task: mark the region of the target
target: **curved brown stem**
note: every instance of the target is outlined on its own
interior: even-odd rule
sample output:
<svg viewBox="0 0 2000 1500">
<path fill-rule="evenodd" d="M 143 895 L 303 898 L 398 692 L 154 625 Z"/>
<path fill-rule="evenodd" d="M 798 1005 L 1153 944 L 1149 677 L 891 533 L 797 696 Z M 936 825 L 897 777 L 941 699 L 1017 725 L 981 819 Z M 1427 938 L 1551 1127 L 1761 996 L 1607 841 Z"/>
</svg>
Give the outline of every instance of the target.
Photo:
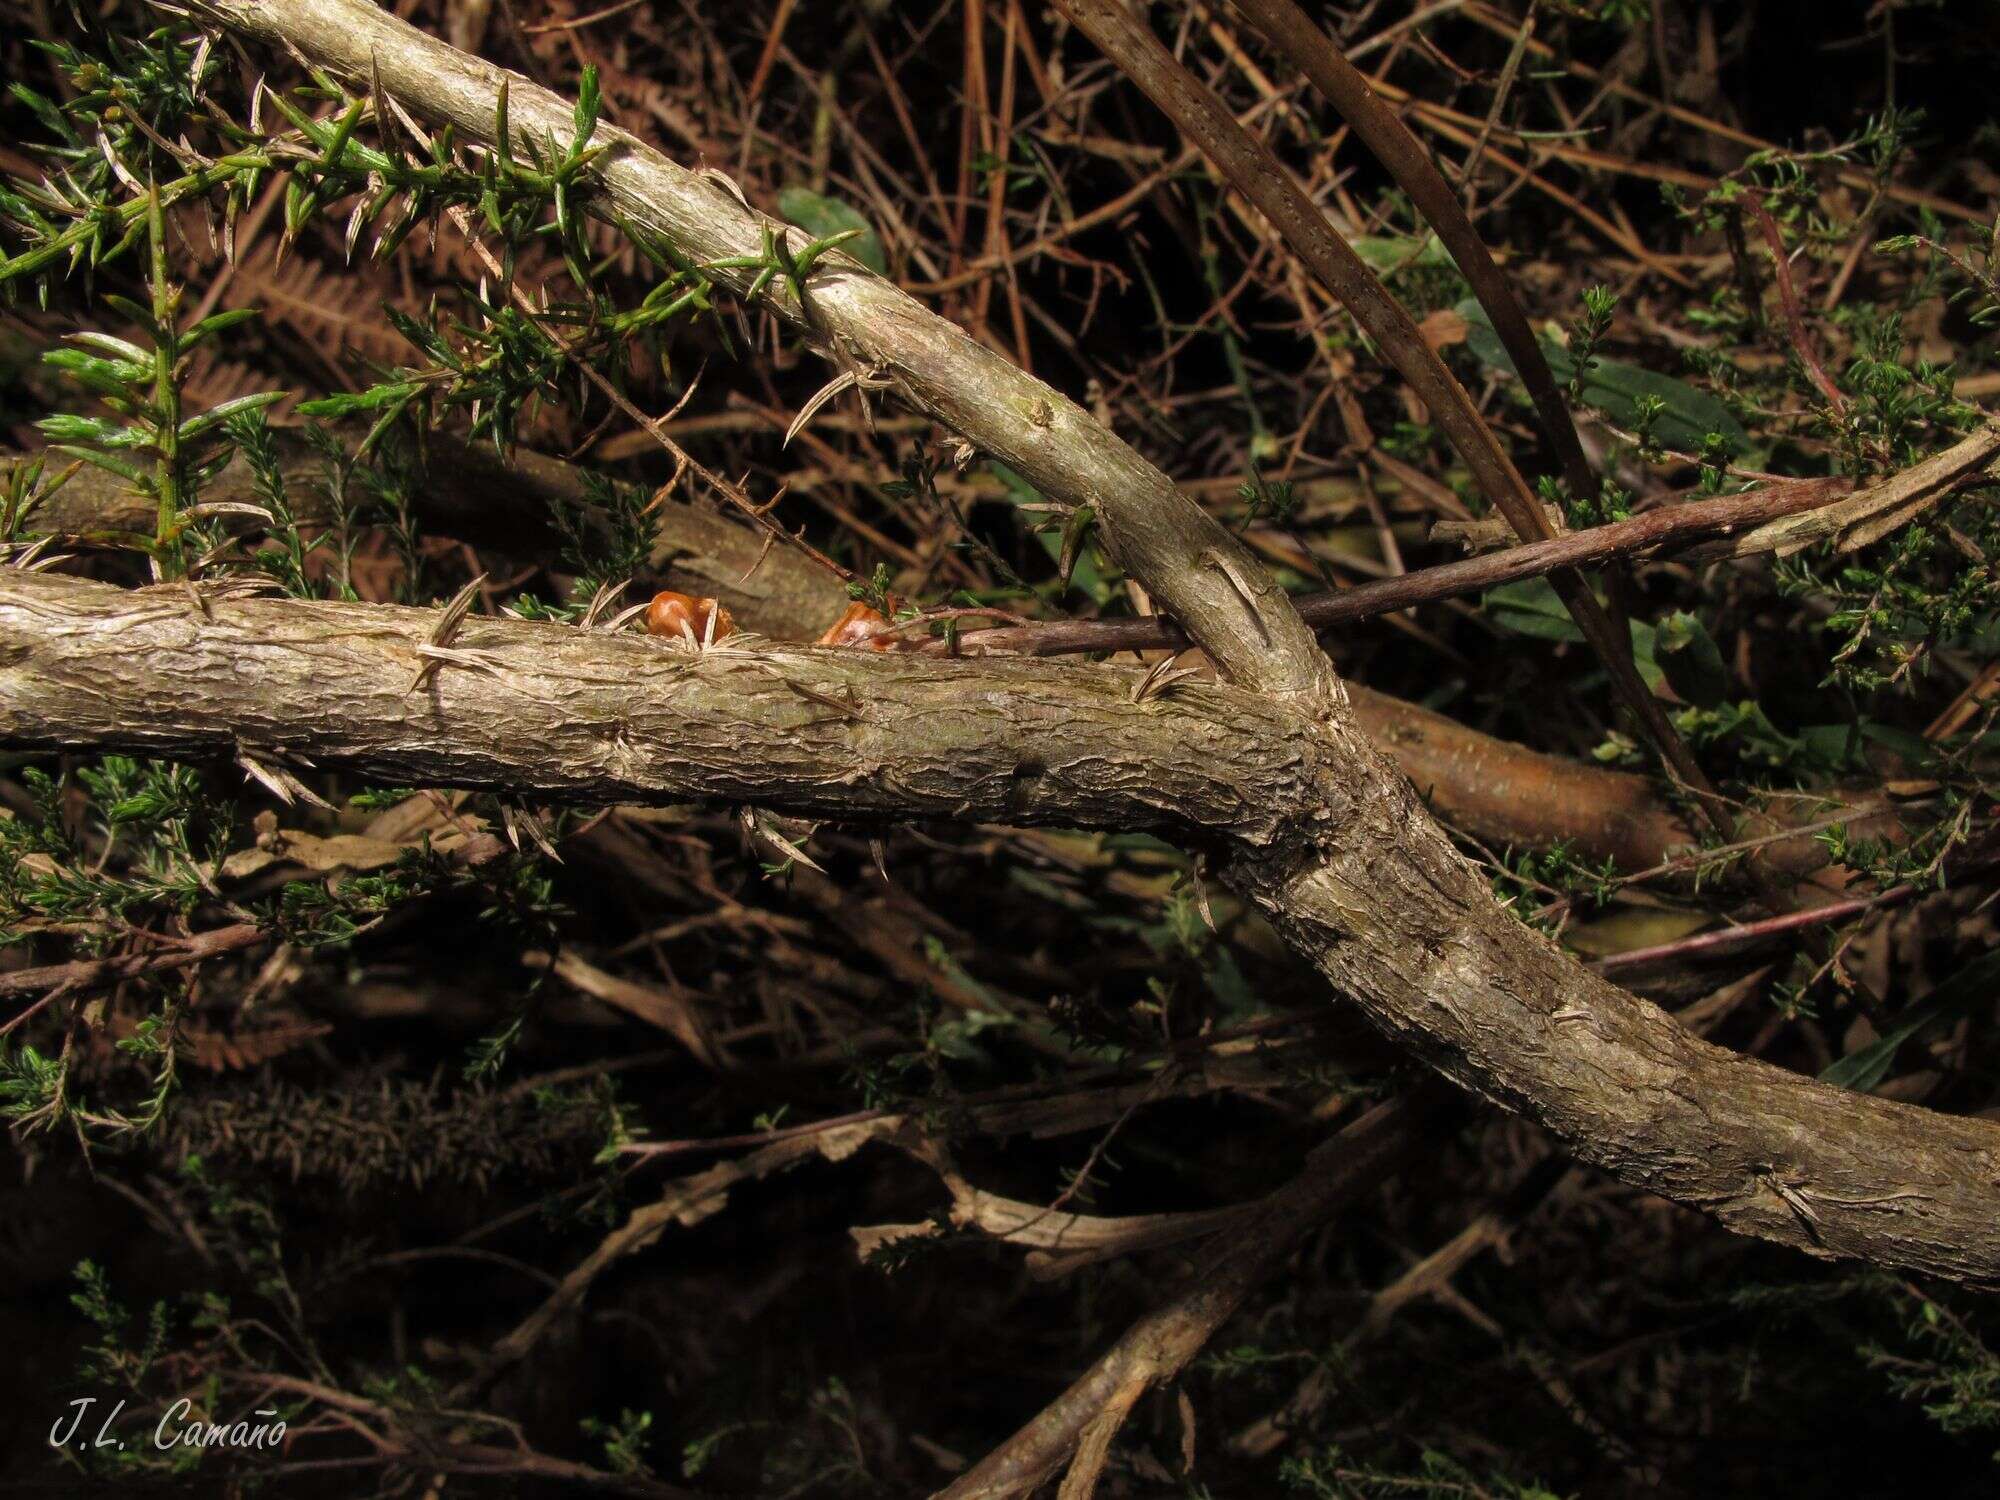
<svg viewBox="0 0 2000 1500">
<path fill-rule="evenodd" d="M 1671 551 L 1830 504 L 1848 492 L 1849 482 L 1838 479 L 1779 484 L 1742 495 L 1658 509 L 1631 519 L 1333 591 L 1300 596 L 1295 602 L 1302 618 L 1318 630 L 1358 622 L 1421 604 L 1462 597 L 1506 583 L 1657 551 Z M 1046 656 L 1079 652 L 1176 649 L 1190 645 L 1188 634 L 1164 616 L 1035 622 L 962 633 L 955 641 L 933 640 L 922 645 L 927 652 L 977 654 L 1001 652 Z"/>
<path fill-rule="evenodd" d="M 213 590 L 197 604 L 184 585 L 137 591 L 0 567 L 0 745 L 284 763 L 304 757 L 381 782 L 500 788 L 566 802 L 749 803 L 813 817 L 953 819 L 1149 831 L 1222 852 L 1221 873 L 1380 1030 L 1454 1080 L 1543 1123 L 1575 1154 L 1634 1185 L 1703 1209 L 1730 1228 L 1819 1255 L 1852 1256 L 1964 1281 L 2000 1282 L 2000 1127 L 1829 1087 L 1706 1044 L 1656 1008 L 1596 977 L 1494 902 L 1485 875 L 1456 854 L 1409 786 L 1336 702 L 1318 721 L 1242 689 L 1187 683 L 1135 704 L 1136 671 L 1029 661 L 956 662 L 869 651 L 764 647 L 741 641 L 699 652 L 644 637 L 485 617 L 466 618 L 448 647 L 434 645 L 438 611 L 262 599 Z M 438 665 L 426 688 L 411 690 L 413 665 Z"/>
<path fill-rule="evenodd" d="M 1584 452 L 1570 411 L 1509 279 L 1498 267 L 1456 195 L 1421 143 L 1319 26 L 1291 0 L 1231 0 L 1306 76 L 1395 180 L 1434 231 L 1466 279 L 1512 361 L 1573 495 L 1589 499 L 1597 489 L 1597 478 Z"/>
<path fill-rule="evenodd" d="M 1204 152 L 1230 182 L 1272 223 L 1291 250 L 1332 290 L 1430 410 L 1431 416 L 1467 464 L 1480 490 L 1525 541 L 1552 537 L 1549 518 L 1458 381 L 1422 336 L 1415 322 L 1265 145 L 1241 125 L 1210 89 L 1194 77 L 1120 0 L 1055 0 L 1056 5 Z M 1567 569 L 1551 574 L 1551 583 L 1610 677 L 1613 687 L 1674 774 L 1697 797 L 1708 819 L 1725 838 L 1733 836 L 1732 814 L 1638 673 L 1627 629 L 1601 605 L 1581 575 Z"/>
</svg>

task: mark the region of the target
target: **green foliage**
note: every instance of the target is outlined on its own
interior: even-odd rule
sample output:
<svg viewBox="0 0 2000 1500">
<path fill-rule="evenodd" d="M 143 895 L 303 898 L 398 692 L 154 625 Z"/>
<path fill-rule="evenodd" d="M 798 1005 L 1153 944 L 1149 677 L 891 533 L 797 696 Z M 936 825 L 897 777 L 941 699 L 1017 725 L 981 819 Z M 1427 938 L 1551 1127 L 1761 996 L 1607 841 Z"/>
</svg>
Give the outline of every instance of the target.
<svg viewBox="0 0 2000 1500">
<path fill-rule="evenodd" d="M 821 241 L 842 240 L 843 248 L 859 262 L 879 275 L 886 274 L 887 264 L 880 240 L 869 221 L 849 204 L 839 199 L 801 187 L 786 187 L 778 195 L 778 209 L 785 219 Z"/>
<path fill-rule="evenodd" d="M 77 768 L 74 787 L 84 800 L 73 824 L 62 785 L 35 767 L 24 768 L 23 779 L 38 803 L 32 815 L 0 821 L 0 942 L 18 941 L 30 927 L 55 922 L 120 921 L 151 905 L 186 913 L 208 894 L 208 871 L 230 843 L 234 814 L 232 804 L 209 794 L 198 771 L 186 766 L 111 756 Z M 116 872 L 104 863 L 109 850 L 123 856 Z"/>
<path fill-rule="evenodd" d="M 1551 932 L 1559 932 L 1573 907 L 1580 906 L 1587 910 L 1602 907 L 1608 902 L 1620 883 L 1615 861 L 1608 858 L 1594 865 L 1578 858 L 1567 841 L 1559 841 L 1545 850 L 1511 850 L 1493 869 L 1490 883 L 1496 897 L 1530 925 Z"/>
<path fill-rule="evenodd" d="M 1585 316 L 1571 329 L 1572 344 L 1567 347 L 1547 337 L 1540 342 L 1555 379 L 1569 388 L 1573 399 L 1601 411 L 1612 424 L 1642 437 L 1641 447 L 1655 443 L 1667 449 L 1698 454 L 1716 450 L 1735 456 L 1748 452 L 1752 445 L 1746 430 L 1725 403 L 1679 379 L 1621 361 L 1598 357 L 1596 351 L 1609 327 L 1611 303 L 1601 296 L 1586 299 Z M 1467 345 L 1482 363 L 1515 377 L 1514 365 L 1477 300 L 1467 298 L 1455 307 L 1468 325 Z"/>
<path fill-rule="evenodd" d="M 1454 260 L 1436 235 L 1425 229 L 1408 236 L 1364 235 L 1355 237 L 1350 244 L 1360 258 L 1376 271 L 1417 318 L 1458 304 L 1468 296 L 1468 285 Z M 1383 210 L 1391 217 L 1413 224 L 1420 218 L 1400 193 L 1388 193 L 1383 196 Z"/>
<path fill-rule="evenodd" d="M 1826 549 L 1779 562 L 1775 575 L 1779 588 L 1791 596 L 1823 598 L 1833 606 L 1820 628 L 1831 638 L 1829 684 L 1858 695 L 1891 688 L 1907 690 L 1941 649 L 1976 649 L 2000 638 L 2000 576 L 1973 558 L 1990 558 L 2000 546 L 2000 517 L 1991 505 L 1977 500 L 1921 516 L 1871 549 L 1842 557 Z"/>
<path fill-rule="evenodd" d="M 645 491 L 593 474 L 585 476 L 586 491 L 579 504 L 559 498 L 553 502 L 550 515 L 563 539 L 562 565 L 577 576 L 572 589 L 572 607 L 586 607 L 602 590 L 613 590 L 651 569 L 659 528 L 656 511 Z"/>
<path fill-rule="evenodd" d="M 1534 1483 L 1525 1483 L 1500 1475 L 1482 1475 L 1441 1451 L 1427 1450 L 1421 1454 L 1414 1471 L 1404 1472 L 1352 1460 L 1335 1446 L 1282 1460 L 1279 1477 L 1290 1492 L 1325 1500 L 1386 1500 L 1390 1497 L 1424 1497 L 1428 1500 L 1458 1500 L 1462 1497 L 1492 1497 L 1496 1500 L 1560 1500 L 1556 1493 Z"/>
<path fill-rule="evenodd" d="M 1947 242 L 1951 235 L 1927 206 L 1918 211 L 1920 232 L 1885 238 L 1873 247 L 1878 254 L 1893 255 L 1922 250 L 1935 271 L 1940 262 L 1954 272 L 1960 284 L 1952 293 L 1949 301 L 1964 305 L 1974 326 L 1989 327 L 2000 321 L 2000 279 L 1996 279 L 1996 238 L 1993 224 L 1974 223 L 1964 228 L 1965 247 L 1956 249 Z"/>
<path fill-rule="evenodd" d="M 2000 988 L 2000 953 L 1991 953 L 1968 964 L 1918 1004 L 1897 1018 L 1897 1024 L 1874 1042 L 1842 1058 L 1821 1072 L 1820 1081 L 1863 1092 L 1874 1089 L 1888 1074 L 1899 1048 L 1938 1026 L 1990 1007 Z"/>
<path fill-rule="evenodd" d="M 156 205 L 148 223 L 155 254 L 152 271 L 153 301 L 150 308 L 113 295 L 105 299 L 151 339 L 151 349 L 98 332 L 71 334 L 75 348 L 54 350 L 44 356 L 45 363 L 109 407 L 122 421 L 64 413 L 49 417 L 38 424 L 56 452 L 74 457 L 119 477 L 156 501 L 159 519 L 150 549 L 157 569 L 169 577 L 187 570 L 186 545 L 191 538 L 215 545 L 216 538 L 193 525 L 202 514 L 194 502 L 202 483 L 228 461 L 235 424 L 283 398 L 283 392 L 264 392 L 233 399 L 195 417 L 182 417 L 178 384 L 185 357 L 254 314 L 242 310 L 212 315 L 184 330 L 176 325 L 179 292 L 164 280 L 163 236 Z"/>
<path fill-rule="evenodd" d="M 586 1417 L 580 1425 L 585 1434 L 599 1440 L 604 1452 L 608 1472 L 623 1477 L 653 1477 L 653 1472 L 644 1459 L 644 1452 L 654 1420 L 652 1412 L 624 1409 L 614 1423 Z"/>
<path fill-rule="evenodd" d="M 1902 1350 L 1871 1342 L 1860 1351 L 1870 1365 L 1884 1372 L 1889 1389 L 1900 1398 L 1920 1403 L 1925 1414 L 1946 1434 L 1961 1436 L 2000 1431 L 2000 1358 L 1976 1332 L 1967 1318 L 1929 1297 L 1908 1294 L 1898 1299 L 1909 1312 Z M 2000 1466 L 2000 1451 L 1995 1451 L 1994 1462 Z"/>
</svg>

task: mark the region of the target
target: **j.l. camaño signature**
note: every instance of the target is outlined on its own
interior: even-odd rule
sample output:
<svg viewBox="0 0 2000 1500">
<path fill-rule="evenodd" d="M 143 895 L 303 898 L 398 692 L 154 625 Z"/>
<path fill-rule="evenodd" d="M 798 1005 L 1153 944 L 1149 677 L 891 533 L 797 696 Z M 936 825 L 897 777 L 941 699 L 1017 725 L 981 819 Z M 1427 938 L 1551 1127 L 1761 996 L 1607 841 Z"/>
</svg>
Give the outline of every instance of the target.
<svg viewBox="0 0 2000 1500">
<path fill-rule="evenodd" d="M 166 1408 L 155 1425 L 150 1438 L 157 1449 L 188 1448 L 276 1449 L 283 1443 L 287 1426 L 275 1409 L 257 1409 L 247 1417 L 224 1423 L 195 1417 L 191 1398 L 183 1397 Z M 127 1444 L 115 1431 L 127 1403 L 121 1399 L 107 1408 L 93 1430 L 87 1426 L 99 1401 L 94 1397 L 80 1397 L 69 1403 L 70 1411 L 51 1426 L 48 1443 L 57 1448 L 123 1448 Z"/>
</svg>

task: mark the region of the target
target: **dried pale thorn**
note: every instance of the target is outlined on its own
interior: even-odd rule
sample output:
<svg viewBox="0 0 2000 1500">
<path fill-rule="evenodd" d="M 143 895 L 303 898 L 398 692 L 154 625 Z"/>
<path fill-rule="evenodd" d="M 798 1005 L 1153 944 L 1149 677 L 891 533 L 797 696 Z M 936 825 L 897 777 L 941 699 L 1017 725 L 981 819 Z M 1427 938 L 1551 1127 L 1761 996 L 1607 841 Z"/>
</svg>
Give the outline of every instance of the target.
<svg viewBox="0 0 2000 1500">
<path fill-rule="evenodd" d="M 597 628 L 603 613 L 610 608 L 632 581 L 627 579 L 614 584 L 607 582 L 599 585 L 578 623 L 580 629 L 589 630 Z M 617 617 L 613 627 L 631 617 L 633 611 L 629 610 Z"/>
<path fill-rule="evenodd" d="M 425 645 L 418 648 L 418 655 L 422 660 L 405 693 L 415 692 L 430 681 L 444 662 L 466 658 L 468 653 L 455 653 L 443 650 L 455 637 L 488 575 L 483 573 L 465 585 L 444 608 Z M 477 665 L 468 659 L 463 664 Z"/>
<path fill-rule="evenodd" d="M 433 679 L 443 665 L 454 665 L 481 672 L 497 679 L 505 679 L 510 675 L 506 660 L 494 653 L 475 649 L 442 647 L 425 644 L 416 649 L 423 663 L 408 692 Z"/>
<path fill-rule="evenodd" d="M 557 863 L 563 862 L 540 818 L 527 810 L 503 802 L 501 809 L 503 826 L 512 847 L 518 851 L 521 847 L 521 835 L 524 831 L 538 849 L 551 860 Z"/>
<path fill-rule="evenodd" d="M 0 559 L 4 559 L 6 565 L 29 572 L 44 571 L 70 559 L 71 554 L 49 554 L 48 550 L 55 540 L 53 533 L 39 537 L 28 543 L 8 543 L 0 546 Z"/>
<path fill-rule="evenodd" d="M 762 668 L 791 691 L 800 696 L 829 708 L 849 720 L 859 721 L 864 717 L 856 701 L 837 698 L 828 693 L 807 686 L 788 677 L 775 666 L 765 663 L 758 663 Z"/>
<path fill-rule="evenodd" d="M 1809 1201 L 1805 1191 L 1786 1182 L 1774 1171 L 1767 1169 L 1759 1173 L 1778 1196 L 1808 1225 L 1817 1224 L 1821 1217 Z"/>
<path fill-rule="evenodd" d="M 200 502 L 181 513 L 191 519 L 208 519 L 226 515 L 242 515 L 256 519 L 268 526 L 276 526 L 276 519 L 267 507 L 247 502 L 226 501 Z"/>
<path fill-rule="evenodd" d="M 786 447 L 822 408 L 849 388 L 878 389 L 886 387 L 888 382 L 864 374 L 855 367 L 843 371 L 825 384 L 804 404 L 784 435 L 780 447 Z"/>
<path fill-rule="evenodd" d="M 717 184 L 747 210 L 755 212 L 739 184 L 731 177 L 718 169 L 711 167 L 702 167 L 697 169 L 696 176 Z"/>
<path fill-rule="evenodd" d="M 652 606 L 648 601 L 626 607 L 602 627 L 609 632 L 617 632 L 636 619 L 648 612 Z"/>
<path fill-rule="evenodd" d="M 295 776 L 282 768 L 264 765 L 239 748 L 235 763 L 250 777 L 264 786 L 289 807 L 301 801 L 330 812 L 336 811 L 332 804 L 319 796 Z"/>
<path fill-rule="evenodd" d="M 754 841 L 761 841 L 776 850 L 788 860 L 795 861 L 809 869 L 821 874 L 827 873 L 792 840 L 772 826 L 772 820 L 753 809 L 746 807 L 741 809 L 740 816 L 746 834 Z M 811 830 L 809 826 L 801 837 L 809 837 Z"/>
<path fill-rule="evenodd" d="M 483 572 L 463 587 L 444 608 L 428 640 L 430 645 L 447 646 L 454 638 L 480 589 L 487 579 Z"/>
<path fill-rule="evenodd" d="M 1177 658 L 1169 656 L 1157 662 L 1131 690 L 1130 701 L 1135 704 L 1142 704 L 1153 699 L 1163 697 L 1179 682 L 1199 675 L 1199 669 L 1174 666 Z"/>
<path fill-rule="evenodd" d="M 1190 877 L 1196 906 L 1205 924 L 1212 933 L 1220 933 L 1212 912 L 1204 878 L 1208 862 L 1205 854 L 1197 853 L 1191 862 Z"/>
</svg>

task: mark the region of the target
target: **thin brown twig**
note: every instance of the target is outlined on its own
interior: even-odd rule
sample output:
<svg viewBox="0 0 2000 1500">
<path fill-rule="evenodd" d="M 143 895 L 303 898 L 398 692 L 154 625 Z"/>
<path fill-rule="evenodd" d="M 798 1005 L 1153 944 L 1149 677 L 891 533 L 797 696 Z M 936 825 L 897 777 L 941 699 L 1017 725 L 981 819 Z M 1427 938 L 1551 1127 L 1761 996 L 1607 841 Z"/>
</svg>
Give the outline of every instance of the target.
<svg viewBox="0 0 2000 1500">
<path fill-rule="evenodd" d="M 1177 1374 L 1235 1312 L 1245 1297 L 1286 1259 L 1303 1238 L 1398 1167 L 1451 1105 L 1453 1095 L 1434 1083 L 1372 1109 L 1314 1152 L 1304 1172 L 1264 1200 L 1258 1220 L 1211 1251 L 1182 1288 L 1139 1320 L 1051 1404 L 938 1496 L 938 1500 L 1008 1500 L 1031 1493 L 1076 1454 L 1064 1495 L 1090 1496 L 1112 1438 L 1140 1395 Z"/>
<path fill-rule="evenodd" d="M 250 947 L 267 937 L 267 930 L 257 923 L 239 923 L 194 935 L 177 946 L 136 953 L 22 969 L 0 975 L 0 999 L 13 999 L 50 991 L 75 992 L 151 973 L 191 966 L 220 955 Z"/>
<path fill-rule="evenodd" d="M 1781 232 L 1760 194 L 1750 193 L 1747 202 L 1772 255 L 1780 304 L 1785 317 L 1790 342 L 1813 382 L 1828 402 L 1837 417 L 1845 415 L 1847 399 L 1829 376 L 1806 329 Z"/>
<path fill-rule="evenodd" d="M 1465 461 L 1483 495 L 1506 516 L 1523 540 L 1547 539 L 1554 533 L 1548 517 L 1469 396 L 1376 273 L 1365 264 L 1264 143 L 1244 129 L 1221 101 L 1165 48 L 1147 25 L 1114 0 L 1056 0 L 1057 5 L 1210 159 L 1233 187 L 1275 227 L 1289 248 L 1332 290 L 1429 409 L 1433 420 Z M 1693 793 L 1709 821 L 1725 840 L 1735 836 L 1729 810 L 1637 671 L 1628 629 L 1614 620 L 1579 573 L 1559 570 L 1550 581 L 1610 678 L 1615 691 L 1660 753 L 1672 774 Z"/>
<path fill-rule="evenodd" d="M 1655 965 L 1716 956 L 1775 937 L 1830 925 L 1862 914 L 1907 902 L 1921 893 L 1917 887 L 1905 885 L 1873 896 L 1836 902 L 1690 936 L 1669 943 L 1634 949 L 1593 961 L 1591 966 L 1600 973 L 1610 975 Z"/>
<path fill-rule="evenodd" d="M 1333 591 L 1302 596 L 1296 603 L 1302 617 L 1317 629 L 1354 623 L 1418 605 L 1472 594 L 1501 584 L 1653 552 L 1667 552 L 1829 504 L 1848 492 L 1849 481 L 1835 478 L 1782 483 L 1740 495 L 1653 510 L 1639 517 Z M 1122 620 L 1062 620 L 982 630 L 923 642 L 925 652 L 970 654 L 1004 652 L 1041 656 L 1079 652 L 1178 649 L 1190 644 L 1185 631 L 1161 616 Z"/>
</svg>

